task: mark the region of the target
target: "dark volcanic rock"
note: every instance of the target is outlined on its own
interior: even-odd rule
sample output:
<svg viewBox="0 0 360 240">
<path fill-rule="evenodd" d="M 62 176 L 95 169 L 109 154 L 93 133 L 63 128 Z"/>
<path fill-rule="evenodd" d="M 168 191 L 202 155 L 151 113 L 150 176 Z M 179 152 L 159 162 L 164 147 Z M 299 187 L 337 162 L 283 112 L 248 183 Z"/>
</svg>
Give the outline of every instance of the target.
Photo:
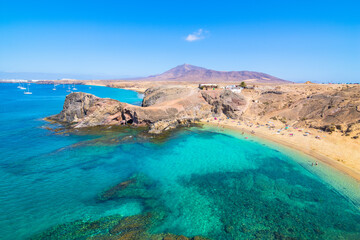
<svg viewBox="0 0 360 240">
<path fill-rule="evenodd" d="M 125 198 L 146 199 L 151 199 L 157 194 L 153 191 L 155 186 L 153 180 L 145 175 L 141 174 L 134 174 L 131 178 L 116 185 L 110 188 L 99 195 L 99 200 L 102 201 L 113 200 Z"/>
<path fill-rule="evenodd" d="M 126 188 L 130 185 L 135 183 L 136 181 L 136 179 L 132 179 L 125 181 L 118 184 L 112 187 L 108 190 L 101 194 L 100 199 L 103 200 L 108 200 L 113 198 L 116 197 L 117 193 L 122 190 Z"/>
</svg>

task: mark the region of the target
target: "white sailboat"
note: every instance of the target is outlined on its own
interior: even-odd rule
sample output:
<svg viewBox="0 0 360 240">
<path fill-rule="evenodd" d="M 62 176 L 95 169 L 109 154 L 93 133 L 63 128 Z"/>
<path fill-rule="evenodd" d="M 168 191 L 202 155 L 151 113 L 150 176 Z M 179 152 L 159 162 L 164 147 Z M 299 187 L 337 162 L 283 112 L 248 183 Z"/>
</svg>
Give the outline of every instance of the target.
<svg viewBox="0 0 360 240">
<path fill-rule="evenodd" d="M 66 91 L 67 92 L 71 92 L 70 87 L 69 85 L 68 88 Z"/>
<path fill-rule="evenodd" d="M 55 92 L 56 88 L 56 85 L 54 83 L 54 86 L 52 90 L 54 90 Z"/>
<path fill-rule="evenodd" d="M 29 95 L 33 93 L 29 91 L 29 85 L 31 84 L 28 84 L 28 86 L 27 91 L 24 91 L 24 94 Z"/>
<path fill-rule="evenodd" d="M 72 90 L 76 91 L 77 89 L 75 86 L 74 84 Z"/>
<path fill-rule="evenodd" d="M 20 85 L 16 88 L 22 89 L 20 90 L 25 90 L 26 88 L 21 85 L 21 83 L 18 84 Z"/>
</svg>

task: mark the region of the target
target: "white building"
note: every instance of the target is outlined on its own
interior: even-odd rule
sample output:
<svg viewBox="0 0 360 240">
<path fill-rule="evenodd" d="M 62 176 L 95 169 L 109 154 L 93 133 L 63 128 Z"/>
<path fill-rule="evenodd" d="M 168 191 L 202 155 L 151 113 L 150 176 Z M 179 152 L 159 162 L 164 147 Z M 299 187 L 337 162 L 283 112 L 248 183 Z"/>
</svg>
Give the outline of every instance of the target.
<svg viewBox="0 0 360 240">
<path fill-rule="evenodd" d="M 225 87 L 225 89 L 230 90 L 235 93 L 241 93 L 241 92 L 243 88 L 238 85 L 229 85 Z"/>
</svg>

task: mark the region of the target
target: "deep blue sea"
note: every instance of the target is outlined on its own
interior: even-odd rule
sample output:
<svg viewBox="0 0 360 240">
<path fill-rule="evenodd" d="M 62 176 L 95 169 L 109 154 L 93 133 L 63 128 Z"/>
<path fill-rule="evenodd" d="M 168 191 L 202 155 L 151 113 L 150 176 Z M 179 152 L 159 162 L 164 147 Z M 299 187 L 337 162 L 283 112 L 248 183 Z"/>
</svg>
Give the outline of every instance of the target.
<svg viewBox="0 0 360 240">
<path fill-rule="evenodd" d="M 140 129 L 121 127 L 106 127 L 73 132 L 58 132 L 48 129 L 54 127 L 42 118 L 60 112 L 66 95 L 67 86 L 58 85 L 56 91 L 52 91 L 53 85 L 41 85 L 31 84 L 32 95 L 26 95 L 13 84 L 0 84 L 0 239 L 104 239 L 141 239 L 145 230 L 149 234 L 171 233 L 191 237 L 199 235 L 215 240 L 228 239 L 360 239 L 360 211 L 356 201 L 358 183 L 320 164 L 319 170 L 309 167 L 312 159 L 300 154 L 254 138 L 206 127 L 185 128 L 158 139 L 147 135 Z M 141 97 L 135 92 L 126 90 L 92 86 L 75 86 L 81 91 L 134 104 L 141 104 Z M 143 216 L 150 212 L 151 216 L 135 218 L 123 218 L 129 216 Z M 132 222 L 124 228 L 124 219 Z"/>
</svg>

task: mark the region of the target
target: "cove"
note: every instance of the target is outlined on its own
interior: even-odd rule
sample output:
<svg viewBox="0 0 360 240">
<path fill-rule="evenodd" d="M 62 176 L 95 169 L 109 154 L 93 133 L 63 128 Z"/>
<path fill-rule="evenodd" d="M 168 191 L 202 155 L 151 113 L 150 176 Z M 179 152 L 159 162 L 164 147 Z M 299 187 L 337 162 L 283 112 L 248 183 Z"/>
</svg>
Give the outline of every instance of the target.
<svg viewBox="0 0 360 240">
<path fill-rule="evenodd" d="M 60 134 L 42 128 L 46 123 L 40 119 L 60 111 L 65 94 L 60 96 L 52 96 L 51 86 L 34 86 L 32 92 L 43 92 L 33 98 L 17 94 L 15 85 L 1 88 L 1 114 L 2 128 L 0 138 L 1 142 L 0 189 L 1 195 L 0 234 L 5 239 L 94 239 L 133 236 L 137 237 L 146 236 L 162 237 L 166 232 L 191 238 L 197 236 L 215 239 L 360 239 L 360 213 L 358 208 L 334 186 L 321 175 L 303 166 L 301 159 L 305 157 L 296 152 L 288 153 L 283 149 L 268 145 L 256 139 L 248 139 L 228 133 L 200 127 L 186 128 L 174 132 L 160 141 L 145 134 L 142 129 L 128 128 L 105 128 Z M 132 92 L 127 102 L 138 101 L 136 93 Z M 128 91 L 118 89 L 124 98 Z"/>
</svg>

